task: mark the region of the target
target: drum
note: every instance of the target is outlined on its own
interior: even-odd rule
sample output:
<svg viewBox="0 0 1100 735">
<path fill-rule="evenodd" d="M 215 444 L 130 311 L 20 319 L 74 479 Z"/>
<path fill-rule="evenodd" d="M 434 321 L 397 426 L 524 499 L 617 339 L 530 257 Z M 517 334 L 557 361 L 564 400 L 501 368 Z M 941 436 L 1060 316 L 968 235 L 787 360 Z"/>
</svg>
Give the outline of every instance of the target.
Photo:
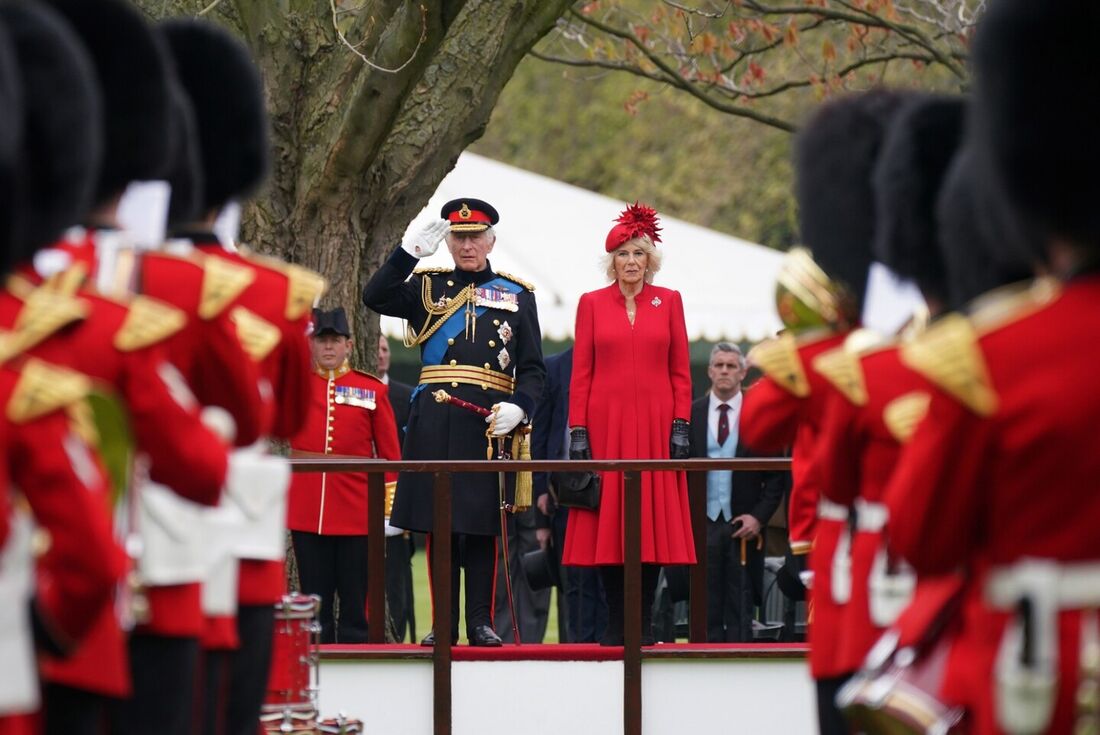
<svg viewBox="0 0 1100 735">
<path fill-rule="evenodd" d="M 312 729 L 316 721 L 318 685 L 318 646 L 321 627 L 318 619 L 321 601 L 316 595 L 291 594 L 285 596 L 276 606 L 271 665 L 265 700 L 262 713 L 274 716 L 263 720 L 281 724 L 286 714 L 288 723 L 307 722 Z"/>
<path fill-rule="evenodd" d="M 324 735 L 360 735 L 363 731 L 363 725 L 361 721 L 357 720 L 349 720 L 342 715 L 334 719 L 330 719 L 322 721 L 318 724 L 318 732 Z"/>
</svg>

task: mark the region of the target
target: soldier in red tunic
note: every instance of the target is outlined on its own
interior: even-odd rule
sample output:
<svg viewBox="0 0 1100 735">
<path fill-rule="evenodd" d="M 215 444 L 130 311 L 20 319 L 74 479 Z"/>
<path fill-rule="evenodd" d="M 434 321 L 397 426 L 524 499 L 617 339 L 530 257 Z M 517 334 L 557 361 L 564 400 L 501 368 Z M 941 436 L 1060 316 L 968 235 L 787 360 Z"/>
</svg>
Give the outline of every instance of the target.
<svg viewBox="0 0 1100 735">
<path fill-rule="evenodd" d="M 859 318 L 872 256 L 871 247 L 875 217 L 871 176 L 887 126 L 899 104 L 898 96 L 885 92 L 875 92 L 826 104 L 805 129 L 796 146 L 797 189 L 803 238 L 814 254 L 801 250 L 791 252 L 780 275 L 777 305 L 781 317 L 793 332 L 756 347 L 748 359 L 765 374 L 745 395 L 742 418 L 744 442 L 756 452 L 778 452 L 791 445 L 793 484 L 789 502 L 791 546 L 797 556 L 812 552 L 813 591 L 811 628 L 811 672 L 817 681 L 819 721 L 823 733 L 846 733 L 846 725 L 833 703 L 835 694 L 852 670 L 842 670 L 835 655 L 841 607 L 848 595 L 845 567 L 848 508 L 821 497 L 814 476 L 807 472 L 820 431 L 827 396 L 835 389 L 815 367 L 820 355 L 841 345 Z M 834 565 L 842 572 L 833 582 Z"/>
<path fill-rule="evenodd" d="M 290 491 L 288 526 L 292 535 L 301 591 L 321 596 L 322 643 L 367 643 L 367 477 L 352 473 L 295 474 Z M 352 346 L 350 329 L 343 308 L 330 311 L 314 310 L 312 342 L 314 371 L 311 405 L 304 428 L 290 441 L 291 449 L 317 453 L 357 455 L 400 460 L 396 425 L 386 386 L 376 377 L 350 368 L 348 361 Z M 387 496 L 396 485 L 396 475 L 387 478 Z M 332 603 L 338 594 L 340 602 L 338 620 Z"/>
<path fill-rule="evenodd" d="M 890 544 L 922 573 L 933 574 L 963 568 L 969 583 L 961 626 L 953 641 L 943 694 L 969 709 L 971 733 L 1046 733 L 1095 732 L 1100 725 L 1100 620 L 1100 554 L 1095 539 L 1100 497 L 1094 490 L 1100 462 L 1092 440 L 1100 415 L 1100 390 L 1095 379 L 1096 353 L 1087 342 L 1100 326 L 1100 231 L 1096 217 L 1100 152 L 1094 137 L 1100 110 L 1094 95 L 1081 95 L 1078 87 L 1098 62 L 1093 36 L 1100 25 L 1100 7 L 1082 0 L 1045 3 L 1007 0 L 991 5 L 974 41 L 975 92 L 972 136 L 983 195 L 994 196 L 992 216 L 1003 215 L 1003 203 L 1038 235 L 1025 240 L 999 240 L 993 257 L 1024 257 L 1056 277 L 991 292 L 970 303 L 967 315 L 945 316 L 902 356 L 936 386 L 925 421 L 918 427 L 887 492 Z M 1050 79 L 1032 65 L 1035 57 L 1064 72 Z M 1043 359 L 1020 360 L 1023 352 Z M 1021 253 L 1013 245 L 1031 246 Z"/>
</svg>

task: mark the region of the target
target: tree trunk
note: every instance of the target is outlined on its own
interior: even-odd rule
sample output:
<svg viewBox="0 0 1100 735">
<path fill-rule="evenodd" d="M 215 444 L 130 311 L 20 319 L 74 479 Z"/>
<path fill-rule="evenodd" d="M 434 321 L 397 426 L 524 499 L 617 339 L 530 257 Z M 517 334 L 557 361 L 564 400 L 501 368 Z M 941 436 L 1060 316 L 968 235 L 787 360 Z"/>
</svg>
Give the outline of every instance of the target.
<svg viewBox="0 0 1100 735">
<path fill-rule="evenodd" d="M 550 29 L 573 0 L 270 0 L 225 0 L 208 14 L 236 29 L 248 43 L 264 77 L 272 126 L 273 173 L 267 187 L 245 210 L 241 239 L 256 248 L 317 270 L 330 280 L 325 307 L 342 306 L 354 317 L 358 365 L 375 366 L 378 318 L 360 305 L 360 292 L 372 273 L 398 244 L 407 224 L 422 209 L 463 149 L 482 135 L 500 93 L 522 57 Z M 211 4 L 206 0 L 138 0 L 153 16 L 194 12 Z M 333 8 L 337 11 L 339 27 L 354 51 L 337 36 Z"/>
</svg>

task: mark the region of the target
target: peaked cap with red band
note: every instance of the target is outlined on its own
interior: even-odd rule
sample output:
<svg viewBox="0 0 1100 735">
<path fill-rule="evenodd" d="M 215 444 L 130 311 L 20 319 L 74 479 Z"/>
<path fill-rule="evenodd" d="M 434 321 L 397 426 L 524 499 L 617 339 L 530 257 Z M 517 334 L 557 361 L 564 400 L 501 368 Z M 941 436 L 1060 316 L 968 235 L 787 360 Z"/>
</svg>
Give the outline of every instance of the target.
<svg viewBox="0 0 1100 735">
<path fill-rule="evenodd" d="M 452 200 L 443 205 L 440 217 L 450 222 L 450 232 L 479 232 L 487 229 L 499 221 L 499 215 L 493 206 L 482 200 L 470 198 Z"/>
<path fill-rule="evenodd" d="M 645 205 L 637 202 L 624 210 L 616 220 L 617 224 L 609 231 L 605 243 L 605 250 L 610 253 L 632 239 L 644 237 L 654 244 L 660 242 L 658 220 L 656 210 Z"/>
</svg>

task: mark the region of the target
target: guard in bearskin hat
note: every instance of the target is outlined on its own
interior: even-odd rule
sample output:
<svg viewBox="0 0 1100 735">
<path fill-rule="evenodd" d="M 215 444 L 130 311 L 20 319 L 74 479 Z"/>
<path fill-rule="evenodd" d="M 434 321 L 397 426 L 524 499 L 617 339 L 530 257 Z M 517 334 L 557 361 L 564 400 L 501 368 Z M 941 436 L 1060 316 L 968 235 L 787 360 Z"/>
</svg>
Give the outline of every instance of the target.
<svg viewBox="0 0 1100 735">
<path fill-rule="evenodd" d="M 310 394 L 310 353 L 307 335 L 311 311 L 324 289 L 324 279 L 306 268 L 256 256 L 232 243 L 222 243 L 212 229 L 216 219 L 231 202 L 245 200 L 264 181 L 269 165 L 268 125 L 261 80 L 244 44 L 215 25 L 195 20 L 172 20 L 161 25 L 182 88 L 194 114 L 196 136 L 192 167 L 175 166 L 170 229 L 171 238 L 220 263 L 221 270 L 246 273 L 228 304 L 262 379 L 269 387 L 261 435 L 282 439 L 293 437 L 304 425 Z M 262 530 L 269 545 L 236 548 L 240 561 L 236 634 L 240 645 L 229 657 L 227 671 L 207 667 L 206 728 L 224 722 L 224 733 L 253 733 L 269 676 L 275 605 L 285 592 L 282 531 L 285 527 L 288 475 L 278 481 L 257 482 L 228 494 L 263 492 L 264 519 L 277 519 L 279 533 L 273 536 Z M 212 681 L 217 676 L 227 677 L 227 685 L 217 692 Z M 274 470 L 273 457 L 255 459 L 268 470 Z M 184 193 L 196 199 L 191 207 L 182 199 Z M 255 458 L 259 447 L 241 452 Z"/>
<path fill-rule="evenodd" d="M 421 346 L 423 366 L 418 387 L 414 392 L 403 452 L 404 459 L 479 459 L 486 454 L 486 422 L 490 422 L 493 436 L 502 439 L 529 422 L 542 389 L 545 373 L 533 286 L 515 277 L 494 271 L 487 259 L 497 240 L 493 228 L 500 216 L 490 203 L 474 198 L 461 198 L 445 203 L 438 219 L 400 245 L 372 277 L 362 292 L 365 306 L 379 313 L 408 320 L 408 346 Z M 465 594 L 467 637 L 472 646 L 500 646 L 502 641 L 493 628 L 493 586 L 497 556 L 496 537 L 501 531 L 502 492 L 511 492 L 501 484 L 512 482 L 501 473 L 463 473 L 453 477 L 454 499 L 451 540 L 430 539 L 430 544 L 452 543 L 452 603 L 450 631 L 433 631 L 421 644 L 434 645 L 436 634 L 458 639 L 458 585 L 460 565 L 466 568 Z M 433 531 L 432 476 L 424 473 L 400 474 L 391 522 L 397 527 L 429 533 Z M 419 259 L 433 255 L 444 239 L 456 266 L 414 270 Z M 486 419 L 449 403 L 437 402 L 432 393 L 441 389 L 464 401 L 494 412 Z"/>
<path fill-rule="evenodd" d="M 822 733 L 846 733 L 846 725 L 833 703 L 836 691 L 852 671 L 841 667 L 838 655 L 840 613 L 850 594 L 847 566 L 848 507 L 821 496 L 815 474 L 809 472 L 828 398 L 836 389 L 815 367 L 818 356 L 841 345 L 858 324 L 872 256 L 875 215 L 872 174 L 888 126 L 899 107 L 900 96 L 881 90 L 828 103 L 811 119 L 796 141 L 796 192 L 799 203 L 802 236 L 807 248 L 789 252 L 779 278 L 776 306 L 789 331 L 782 336 L 757 346 L 748 358 L 765 375 L 744 394 L 742 439 L 756 452 L 778 452 L 792 444 L 792 473 L 794 482 L 789 501 L 791 551 L 804 557 L 814 547 L 810 559 L 813 575 L 810 670 L 818 683 L 818 711 Z M 834 563 L 840 573 L 833 581 Z"/>
<path fill-rule="evenodd" d="M 1100 416 L 1100 391 L 1095 380 L 1095 352 L 1088 341 L 1100 326 L 1100 277 L 1095 270 L 1100 248 L 1100 222 L 1095 205 L 1100 186 L 1095 175 L 1100 156 L 1093 132 L 1100 117 L 1100 100 L 1079 92 L 1099 60 L 1093 39 L 1100 26 L 1100 7 L 1082 0 L 1059 0 L 1045 3 L 1005 0 L 991 5 L 978 30 L 973 47 L 974 99 L 970 138 L 981 193 L 1004 198 L 995 202 L 994 215 L 1023 221 L 1030 237 L 992 244 L 990 254 L 1011 264 L 1022 255 L 1046 276 L 1033 282 L 992 291 L 969 303 L 966 313 L 942 317 L 909 352 L 908 362 L 936 387 L 924 420 L 907 447 L 888 490 L 890 544 L 923 575 L 964 568 L 970 588 L 946 666 L 944 698 L 968 709 L 968 731 L 978 733 L 1084 733 L 1100 728 L 1100 620 L 1100 559 L 1095 541 L 1100 499 L 1089 491 L 1100 469 L 1091 439 Z M 1046 78 L 1034 65 L 1036 57 L 1061 73 Z M 1042 359 L 1020 361 L 1021 350 Z"/>
</svg>

